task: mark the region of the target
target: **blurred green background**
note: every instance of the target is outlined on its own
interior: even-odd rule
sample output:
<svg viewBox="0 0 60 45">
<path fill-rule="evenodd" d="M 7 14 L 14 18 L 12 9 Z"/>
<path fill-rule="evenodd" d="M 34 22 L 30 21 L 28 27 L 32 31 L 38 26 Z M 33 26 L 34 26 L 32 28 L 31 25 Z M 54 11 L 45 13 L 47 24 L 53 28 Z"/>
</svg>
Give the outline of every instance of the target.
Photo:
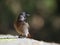
<svg viewBox="0 0 60 45">
<path fill-rule="evenodd" d="M 41 32 L 41 31 L 40 32 L 38 31 L 38 34 L 41 33 L 40 37 L 35 38 L 37 36 L 35 35 L 35 37 L 33 36 L 33 38 L 37 39 L 38 38 L 39 41 L 41 38 L 43 40 L 47 39 L 48 40 L 50 39 L 51 40 L 52 38 L 55 38 L 55 39 L 52 39 L 56 41 L 58 39 L 58 42 L 60 41 L 59 38 L 60 38 L 59 34 L 60 35 L 60 0 L 0 0 L 0 34 L 13 34 L 14 36 L 15 34 L 19 34 L 15 31 L 13 24 L 14 24 L 14 22 L 16 18 L 19 14 L 21 11 L 25 11 L 27 12 L 30 13 L 30 17 L 32 17 L 32 18 L 27 18 L 28 21 L 31 26 L 32 21 L 31 21 L 34 16 L 34 15 L 39 15 L 42 16 L 42 18 L 44 18 L 44 20 L 45 22 L 44 25 L 46 26 L 44 27 L 44 31 Z M 49 34 L 48 36 L 47 34 Z M 47 30 L 49 30 L 47 31 Z M 46 31 L 44 32 L 44 31 Z M 51 36 L 51 35 L 53 35 Z M 37 22 L 37 21 L 36 21 Z M 32 30 L 32 29 L 31 29 Z M 30 32 L 31 33 L 31 32 Z M 47 35 L 47 36 L 46 35 Z M 58 36 L 57 36 L 58 35 Z"/>
</svg>

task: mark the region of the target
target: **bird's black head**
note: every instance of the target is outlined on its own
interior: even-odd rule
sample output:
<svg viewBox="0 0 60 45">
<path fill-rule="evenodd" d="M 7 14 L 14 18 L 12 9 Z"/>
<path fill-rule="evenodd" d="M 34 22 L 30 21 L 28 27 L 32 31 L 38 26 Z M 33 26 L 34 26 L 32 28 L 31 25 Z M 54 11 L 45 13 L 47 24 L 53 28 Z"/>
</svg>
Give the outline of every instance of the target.
<svg viewBox="0 0 60 45">
<path fill-rule="evenodd" d="M 30 16 L 29 13 L 25 12 L 21 12 L 18 16 L 17 22 L 18 21 L 25 21 L 26 19 L 26 18 Z"/>
</svg>

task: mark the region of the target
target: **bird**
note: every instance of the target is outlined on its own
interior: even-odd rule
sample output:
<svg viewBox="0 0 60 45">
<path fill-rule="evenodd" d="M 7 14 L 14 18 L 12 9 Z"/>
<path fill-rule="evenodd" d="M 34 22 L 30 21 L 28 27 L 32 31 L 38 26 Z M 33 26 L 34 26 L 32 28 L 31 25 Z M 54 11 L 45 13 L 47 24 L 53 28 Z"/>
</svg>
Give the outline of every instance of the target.
<svg viewBox="0 0 60 45">
<path fill-rule="evenodd" d="M 25 37 L 30 38 L 31 37 L 29 33 L 29 26 L 28 22 L 24 21 L 26 20 L 26 16 L 29 16 L 29 14 L 25 12 L 21 12 L 18 16 L 16 22 L 15 20 L 14 27 L 15 29 L 19 35 L 19 37 Z"/>
</svg>

